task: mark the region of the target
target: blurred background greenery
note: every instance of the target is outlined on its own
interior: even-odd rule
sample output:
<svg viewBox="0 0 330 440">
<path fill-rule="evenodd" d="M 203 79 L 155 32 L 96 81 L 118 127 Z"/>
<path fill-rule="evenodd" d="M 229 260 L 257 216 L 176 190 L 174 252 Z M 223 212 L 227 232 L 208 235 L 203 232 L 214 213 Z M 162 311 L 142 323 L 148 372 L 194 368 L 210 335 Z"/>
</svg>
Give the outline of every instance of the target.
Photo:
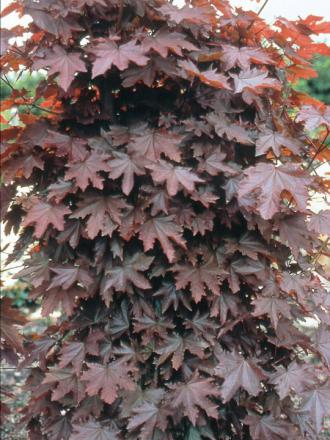
<svg viewBox="0 0 330 440">
<path fill-rule="evenodd" d="M 30 73 L 26 71 L 23 71 L 18 74 L 12 73 L 7 76 L 8 79 L 12 85 L 15 89 L 20 90 L 25 89 L 31 97 L 33 96 L 38 85 L 41 80 L 45 78 L 45 74 L 37 72 Z M 11 95 L 11 88 L 5 82 L 1 81 L 0 96 L 1 101 L 7 98 Z"/>
<path fill-rule="evenodd" d="M 330 57 L 320 56 L 315 56 L 313 64 L 314 69 L 318 72 L 318 77 L 305 80 L 300 80 L 295 87 L 294 85 L 295 90 L 303 92 L 308 94 L 319 100 L 324 102 L 325 104 L 330 105 Z"/>
</svg>

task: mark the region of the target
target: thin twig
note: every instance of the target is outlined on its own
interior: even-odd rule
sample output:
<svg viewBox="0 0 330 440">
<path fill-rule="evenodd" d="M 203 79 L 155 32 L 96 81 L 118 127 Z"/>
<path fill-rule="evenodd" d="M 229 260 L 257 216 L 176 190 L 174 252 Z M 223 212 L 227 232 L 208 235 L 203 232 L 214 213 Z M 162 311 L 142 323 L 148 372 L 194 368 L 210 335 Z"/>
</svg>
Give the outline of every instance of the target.
<svg viewBox="0 0 330 440">
<path fill-rule="evenodd" d="M 20 104 L 20 105 L 24 105 L 34 107 L 32 108 L 38 109 L 47 113 L 53 114 L 56 115 L 62 115 L 62 113 L 53 111 L 54 110 L 50 110 L 42 107 L 36 104 L 32 103 L 28 103 L 24 104 Z"/>
<path fill-rule="evenodd" d="M 5 268 L 0 270 L 0 273 L 4 273 L 3 272 L 18 268 L 24 267 L 24 265 L 21 265 L 12 267 Z"/>
<path fill-rule="evenodd" d="M 25 102 L 27 103 L 22 103 L 18 105 L 22 105 L 34 108 L 45 112 L 48 113 L 56 115 L 61 115 L 61 113 L 50 110 L 42 107 L 34 103 L 33 103 Z M 4 83 L 10 87 L 12 91 L 16 91 L 16 90 L 12 85 L 4 73 L 0 78 Z M 22 98 L 26 101 L 28 100 L 24 97 Z"/>
<path fill-rule="evenodd" d="M 120 2 L 118 14 L 116 26 L 116 30 L 118 33 L 121 29 L 121 22 L 123 17 L 124 1 L 122 0 Z"/>
<path fill-rule="evenodd" d="M 327 148 L 327 144 L 325 144 L 326 141 L 329 134 L 329 130 L 328 128 L 326 134 L 319 147 L 312 158 L 306 169 L 307 171 L 310 168 L 314 161 L 321 152 L 326 148 Z"/>
<path fill-rule="evenodd" d="M 313 170 L 312 168 L 311 172 L 315 172 L 317 175 L 316 171 L 319 167 L 324 165 L 325 164 L 330 164 L 330 160 L 328 160 L 326 161 L 318 163 L 315 167 L 314 165 Z"/>
<path fill-rule="evenodd" d="M 34 367 L 26 367 L 22 368 L 14 367 L 2 367 L 1 365 L 0 370 L 0 371 L 5 370 L 14 370 L 18 371 L 27 370 L 32 370 L 36 368 Z"/>
<path fill-rule="evenodd" d="M 14 87 L 12 85 L 9 81 L 5 73 L 4 72 L 0 78 L 2 81 L 10 87 L 12 91 L 15 91 Z"/>
<path fill-rule="evenodd" d="M 270 0 L 265 0 L 264 4 L 261 7 L 257 12 L 257 16 L 259 16 L 269 1 Z M 251 29 L 255 22 L 255 19 L 251 21 L 247 28 L 247 32 L 248 31 Z"/>
<path fill-rule="evenodd" d="M 270 0 L 265 0 L 265 1 L 258 11 L 257 13 L 258 17 L 266 6 L 269 1 Z"/>
</svg>

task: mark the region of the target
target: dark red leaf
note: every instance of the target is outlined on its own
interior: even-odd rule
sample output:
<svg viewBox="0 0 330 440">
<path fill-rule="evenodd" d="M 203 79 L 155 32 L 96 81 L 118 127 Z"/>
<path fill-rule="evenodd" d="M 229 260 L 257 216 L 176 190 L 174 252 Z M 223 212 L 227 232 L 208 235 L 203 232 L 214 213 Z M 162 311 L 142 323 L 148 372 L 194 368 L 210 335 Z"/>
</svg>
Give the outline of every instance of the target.
<svg viewBox="0 0 330 440">
<path fill-rule="evenodd" d="M 144 223 L 139 232 L 139 236 L 143 243 L 145 252 L 153 248 L 156 240 L 160 243 L 163 250 L 169 261 L 172 262 L 175 260 L 175 250 L 169 238 L 184 249 L 187 247 L 182 236 L 182 230 L 174 221 L 174 216 L 161 217 L 157 216 Z"/>
<path fill-rule="evenodd" d="M 244 420 L 245 424 L 249 425 L 251 435 L 253 440 L 278 440 L 283 438 L 287 438 L 290 425 L 284 421 L 280 419 L 276 419 L 271 415 L 262 416 L 252 415 L 248 415 Z"/>
<path fill-rule="evenodd" d="M 158 163 L 147 167 L 152 170 L 152 175 L 153 181 L 157 183 L 161 183 L 166 182 L 166 186 L 168 194 L 172 196 L 176 195 L 180 188 L 182 187 L 189 192 L 193 192 L 195 189 L 195 183 L 200 183 L 204 181 L 195 174 L 191 172 L 189 168 L 174 166 L 168 162 L 161 160 Z"/>
<path fill-rule="evenodd" d="M 112 65 L 116 66 L 121 71 L 126 69 L 131 61 L 141 66 L 146 65 L 148 61 L 148 57 L 145 56 L 146 50 L 141 46 L 137 45 L 135 41 L 128 41 L 130 42 L 118 46 L 115 42 L 110 39 L 103 39 L 103 41 L 98 42 L 94 47 L 89 50 L 96 55 L 96 59 L 93 64 L 93 69 L 92 73 L 94 78 L 104 73 L 112 67 Z"/>
<path fill-rule="evenodd" d="M 274 153 L 278 158 L 281 154 L 281 148 L 282 146 L 287 148 L 296 154 L 300 154 L 299 153 L 301 149 L 301 143 L 281 133 L 271 131 L 267 131 L 262 133 L 262 135 L 258 139 L 256 143 L 256 154 L 257 156 L 265 154 L 271 149 L 272 149 Z"/>
<path fill-rule="evenodd" d="M 185 265 L 186 266 L 178 265 L 174 266 L 174 271 L 177 272 L 176 279 L 176 287 L 179 289 L 184 288 L 190 285 L 192 296 L 195 302 L 198 303 L 209 289 L 215 295 L 220 295 L 220 276 L 222 273 L 220 269 L 214 260 L 211 259 L 204 264 L 199 266 Z"/>
<path fill-rule="evenodd" d="M 196 375 L 186 383 L 173 385 L 170 387 L 176 391 L 174 391 L 170 402 L 172 408 L 178 410 L 188 417 L 188 418 L 195 427 L 197 418 L 201 410 L 205 411 L 209 417 L 214 418 L 218 417 L 217 405 L 212 402 L 209 397 L 219 397 L 219 392 L 217 388 L 214 384 L 211 379 L 203 379 Z"/>
<path fill-rule="evenodd" d="M 32 207 L 28 211 L 25 217 L 23 222 L 23 226 L 27 226 L 35 223 L 35 235 L 38 239 L 42 236 L 51 223 L 57 230 L 62 231 L 64 228 L 64 216 L 72 211 L 69 208 L 63 205 L 52 205 L 41 200 L 37 199 L 32 201 Z"/>
<path fill-rule="evenodd" d="M 82 374 L 82 381 L 86 383 L 86 390 L 89 395 L 92 396 L 99 394 L 102 400 L 109 404 L 113 403 L 117 399 L 119 391 L 124 390 L 131 390 L 135 388 L 135 385 L 130 376 L 132 368 L 118 361 L 117 362 L 113 362 L 107 365 L 93 364 L 91 363 L 87 364 L 89 369 Z"/>
<path fill-rule="evenodd" d="M 38 70 L 47 67 L 49 67 L 48 73 L 50 74 L 59 73 L 59 84 L 65 92 L 67 91 L 73 80 L 76 72 L 86 72 L 87 70 L 84 62 L 81 60 L 79 52 L 66 52 L 61 46 L 55 45 L 53 49 L 46 54 L 45 58 L 35 60 L 33 67 Z"/>
<path fill-rule="evenodd" d="M 248 70 L 252 63 L 257 64 L 275 64 L 274 60 L 270 57 L 268 53 L 261 49 L 257 47 L 237 47 L 229 45 L 223 45 L 222 50 L 221 59 L 224 64 L 225 69 L 229 70 L 237 66 L 244 70 Z"/>
<path fill-rule="evenodd" d="M 287 191 L 291 193 L 299 210 L 305 211 L 307 207 L 308 195 L 308 185 L 312 182 L 312 178 L 302 170 L 298 168 L 286 165 L 282 165 L 277 167 L 271 164 L 261 163 L 254 167 L 251 167 L 245 171 L 245 178 L 240 182 L 238 192 L 238 197 L 243 198 L 247 195 L 253 195 L 258 210 L 264 219 L 269 219 L 273 217 L 275 213 L 280 211 L 280 204 L 283 191 Z"/>
<path fill-rule="evenodd" d="M 250 395 L 257 396 L 261 391 L 261 380 L 265 379 L 266 377 L 262 370 L 251 360 L 245 359 L 240 354 L 229 352 L 222 352 L 218 357 L 219 362 L 215 370 L 216 374 L 225 379 L 221 387 L 221 395 L 224 401 L 225 402 L 229 401 L 234 395 L 240 387 L 244 388 Z"/>
<path fill-rule="evenodd" d="M 313 130 L 323 125 L 330 127 L 330 107 L 324 105 L 317 108 L 313 106 L 308 105 L 302 107 L 299 111 L 296 118 L 297 122 L 303 121 L 307 130 Z"/>
<path fill-rule="evenodd" d="M 121 224 L 122 212 L 127 206 L 123 200 L 117 197 L 111 196 L 106 197 L 97 195 L 89 194 L 84 197 L 82 201 L 78 203 L 78 209 L 73 212 L 70 217 L 76 219 L 80 218 L 84 219 L 88 217 L 86 227 L 88 236 L 92 239 L 96 237 L 100 231 L 103 236 L 112 236 L 114 230 Z"/>
<path fill-rule="evenodd" d="M 231 74 L 231 76 L 234 80 L 235 89 L 235 93 L 240 93 L 246 89 L 250 89 L 254 91 L 258 94 L 262 93 L 264 88 L 268 88 L 278 90 L 281 88 L 281 84 L 277 79 L 269 77 L 267 72 L 259 69 L 253 68 L 251 69 L 244 70 L 237 74 Z"/>
<path fill-rule="evenodd" d="M 319 234 L 330 236 L 330 210 L 322 210 L 317 213 L 318 214 L 313 214 L 308 224 L 308 229 L 313 231 Z"/>
<path fill-rule="evenodd" d="M 100 155 L 95 152 L 88 156 L 82 161 L 77 161 L 73 163 L 68 165 L 68 171 L 66 171 L 64 179 L 69 180 L 74 178 L 78 187 L 84 191 L 90 182 L 94 188 L 103 189 L 103 178 L 97 172 L 104 171 L 110 172 L 110 166 L 106 161 L 107 157 L 105 155 L 104 157 Z"/>
<path fill-rule="evenodd" d="M 132 143 L 129 147 L 132 152 L 137 155 L 153 161 L 160 159 L 162 153 L 163 154 L 172 160 L 179 162 L 181 158 L 181 153 L 179 147 L 182 137 L 173 133 L 163 130 L 145 130 L 144 133 L 134 137 Z"/>
<path fill-rule="evenodd" d="M 73 433 L 70 438 L 72 440 L 119 440 L 119 430 L 115 429 L 111 425 L 103 424 L 91 420 L 86 423 L 73 425 Z"/>
</svg>

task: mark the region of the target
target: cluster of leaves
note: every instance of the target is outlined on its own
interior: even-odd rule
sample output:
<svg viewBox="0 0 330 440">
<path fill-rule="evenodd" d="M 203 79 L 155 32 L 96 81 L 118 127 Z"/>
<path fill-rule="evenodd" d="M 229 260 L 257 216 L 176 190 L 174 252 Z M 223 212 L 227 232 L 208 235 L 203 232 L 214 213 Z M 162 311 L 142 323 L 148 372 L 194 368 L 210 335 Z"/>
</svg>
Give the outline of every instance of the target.
<svg viewBox="0 0 330 440">
<path fill-rule="evenodd" d="M 8 298 L 0 298 L 0 309 L 1 313 L 0 318 L 0 336 L 1 334 L 0 346 L 1 360 L 6 359 L 7 363 L 12 366 L 17 367 L 19 360 L 19 354 L 23 354 L 24 351 L 23 346 L 23 338 L 19 331 L 20 328 L 26 323 L 26 319 L 18 310 L 12 307 L 12 301 Z M 1 426 L 5 423 L 7 418 L 10 414 L 10 408 L 8 404 L 11 399 L 15 397 L 7 383 L 1 383 L 0 396 L 0 416 Z"/>
<path fill-rule="evenodd" d="M 329 157 L 326 142 L 330 126 L 330 110 L 320 102 L 290 88 L 288 81 L 313 73 L 309 61 L 314 53 L 329 55 L 329 47 L 313 41 L 313 35 L 330 31 L 329 24 L 314 16 L 293 22 L 280 18 L 272 29 L 255 13 L 232 9 L 227 0 L 194 0 L 179 10 L 166 0 L 19 0 L 7 8 L 32 16 L 25 42 L 8 46 L 2 57 L 4 81 L 9 82 L 6 73 L 24 66 L 27 70 L 48 69 L 48 80 L 39 82 L 35 99 L 44 99 L 41 115 L 32 115 L 35 102 L 22 91 L 13 90 L 6 105 L 24 104 L 32 111 L 24 115 L 21 126 L 11 126 L 3 132 L 2 171 L 3 217 L 7 232 L 19 230 L 19 238 L 9 262 L 26 256 L 24 269 L 17 275 L 31 284 L 31 298 L 41 300 L 43 315 L 62 310 L 57 323 L 25 343 L 22 367 L 32 368 L 26 387 L 32 394 L 22 416 L 32 440 L 161 440 L 318 438 L 325 415 L 329 414 L 330 300 L 320 280 L 327 277 L 318 261 L 327 248 L 319 236 L 329 234 L 329 211 L 313 212 L 309 204 L 312 193 L 325 193 L 330 183 L 317 177 L 317 165 Z M 312 317 L 319 327 L 306 335 L 298 326 Z"/>
</svg>

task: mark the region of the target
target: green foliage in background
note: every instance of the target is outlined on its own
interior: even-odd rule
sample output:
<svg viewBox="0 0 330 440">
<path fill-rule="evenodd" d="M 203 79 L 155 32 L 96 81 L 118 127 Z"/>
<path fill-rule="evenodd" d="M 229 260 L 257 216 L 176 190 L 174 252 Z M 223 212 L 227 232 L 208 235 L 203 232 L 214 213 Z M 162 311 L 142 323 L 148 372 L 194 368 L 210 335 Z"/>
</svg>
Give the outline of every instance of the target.
<svg viewBox="0 0 330 440">
<path fill-rule="evenodd" d="M 13 86 L 16 90 L 20 90 L 25 89 L 28 96 L 34 96 L 37 87 L 41 80 L 45 78 L 45 74 L 38 72 L 29 73 L 27 72 L 22 72 L 19 74 L 12 74 L 7 76 L 8 80 Z M 1 81 L 0 96 L 0 100 L 3 100 L 7 98 L 11 95 L 11 90 L 9 86 L 5 82 Z"/>
<path fill-rule="evenodd" d="M 35 305 L 35 301 L 29 299 L 29 289 L 26 283 L 22 283 L 21 281 L 17 281 L 13 285 L 3 288 L 2 289 L 2 295 L 11 299 L 14 307 L 21 308 L 30 308 Z"/>
<path fill-rule="evenodd" d="M 33 72 L 31 73 L 22 71 L 19 73 L 13 73 L 1 78 L 5 79 L 0 82 L 1 85 L 0 90 L 0 102 L 8 98 L 12 94 L 11 87 L 6 83 L 9 82 L 14 89 L 19 91 L 24 90 L 25 92 L 25 97 L 35 97 L 37 87 L 46 76 L 45 72 Z M 8 123 L 1 123 L 1 129 L 8 128 L 8 125 L 21 125 L 19 118 L 19 114 L 30 113 L 36 115 L 40 115 L 41 111 L 37 108 L 32 108 L 25 105 L 19 105 L 21 106 L 11 108 L 1 111 L 1 114 Z M 43 100 L 35 101 L 36 104 L 40 104 Z"/>
<path fill-rule="evenodd" d="M 300 80 L 298 84 L 294 88 L 299 91 L 306 93 L 320 100 L 329 105 L 330 103 L 330 57 L 323 57 L 319 56 L 315 58 L 313 64 L 314 69 L 318 72 L 318 77 L 305 80 Z"/>
</svg>

